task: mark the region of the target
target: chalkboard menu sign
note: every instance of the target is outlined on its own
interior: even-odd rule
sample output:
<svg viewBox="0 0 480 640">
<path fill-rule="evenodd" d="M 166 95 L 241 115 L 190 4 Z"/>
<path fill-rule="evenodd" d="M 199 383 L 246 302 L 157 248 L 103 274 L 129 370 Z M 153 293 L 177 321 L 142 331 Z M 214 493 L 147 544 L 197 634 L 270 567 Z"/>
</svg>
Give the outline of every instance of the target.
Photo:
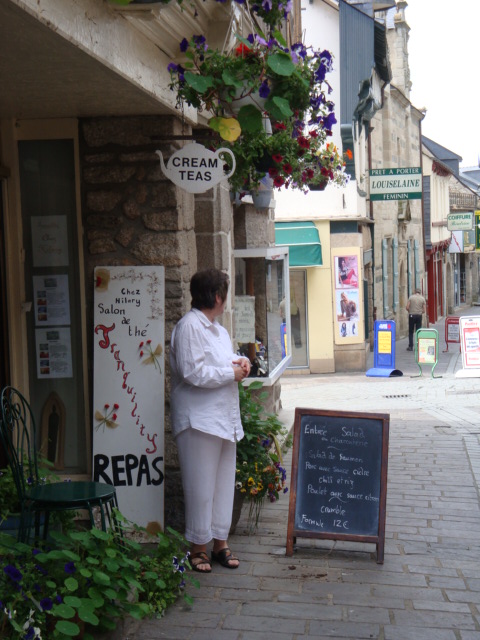
<svg viewBox="0 0 480 640">
<path fill-rule="evenodd" d="M 287 555 L 293 555 L 294 538 L 299 537 L 347 540 L 376 543 L 378 563 L 383 563 L 384 550 L 389 421 L 389 416 L 385 414 L 328 411 L 296 408 L 295 415 L 293 457 L 287 540 Z"/>
</svg>

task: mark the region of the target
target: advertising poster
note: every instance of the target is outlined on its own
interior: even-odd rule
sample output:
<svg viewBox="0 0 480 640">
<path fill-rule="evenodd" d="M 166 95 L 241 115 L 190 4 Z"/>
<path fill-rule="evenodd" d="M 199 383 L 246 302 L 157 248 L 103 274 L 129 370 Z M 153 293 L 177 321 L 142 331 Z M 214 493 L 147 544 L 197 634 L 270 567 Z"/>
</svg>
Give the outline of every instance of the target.
<svg viewBox="0 0 480 640">
<path fill-rule="evenodd" d="M 35 325 L 38 326 L 46 325 L 50 326 L 55 325 L 70 325 L 70 312 L 68 282 L 68 274 L 55 274 L 56 275 L 33 276 Z"/>
<path fill-rule="evenodd" d="M 342 291 L 338 290 L 335 292 L 336 296 L 336 316 L 340 338 L 358 336 L 359 306 L 359 294 L 357 290 Z"/>
<path fill-rule="evenodd" d="M 358 288 L 358 263 L 357 256 L 348 255 L 346 256 L 339 256 L 335 257 L 335 268 L 336 288 L 347 289 Z"/>
<path fill-rule="evenodd" d="M 164 350 L 164 301 L 165 297 L 164 268 L 159 266 L 99 267 L 95 270 L 94 324 L 93 460 L 94 480 L 111 483 L 116 487 L 120 511 L 130 520 L 152 532 L 164 529 L 164 385 L 165 373 Z"/>
<path fill-rule="evenodd" d="M 70 328 L 50 328 L 40 329 L 35 329 L 37 373 L 37 377 L 41 379 L 50 378 L 69 378 L 73 377 L 72 360 L 71 337 Z"/>
<path fill-rule="evenodd" d="M 464 369 L 475 368 L 480 368 L 480 316 L 476 316 L 472 317 L 461 317 L 460 320 L 461 341 L 463 365 Z"/>
<path fill-rule="evenodd" d="M 432 365 L 436 363 L 436 343 L 435 338 L 425 338 L 419 337 L 418 342 L 418 362 L 421 364 L 432 364 Z"/>
</svg>

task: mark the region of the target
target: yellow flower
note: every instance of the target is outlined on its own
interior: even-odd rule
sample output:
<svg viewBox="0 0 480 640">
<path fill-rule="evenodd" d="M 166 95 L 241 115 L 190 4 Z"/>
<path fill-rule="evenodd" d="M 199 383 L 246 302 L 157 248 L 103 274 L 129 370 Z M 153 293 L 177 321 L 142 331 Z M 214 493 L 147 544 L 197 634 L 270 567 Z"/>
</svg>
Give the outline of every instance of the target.
<svg viewBox="0 0 480 640">
<path fill-rule="evenodd" d="M 254 479 L 251 477 L 249 477 L 248 480 L 248 485 L 251 486 L 254 484 Z"/>
<path fill-rule="evenodd" d="M 260 481 L 257 485 L 258 490 L 261 491 L 262 491 L 263 487 L 263 485 Z"/>
</svg>

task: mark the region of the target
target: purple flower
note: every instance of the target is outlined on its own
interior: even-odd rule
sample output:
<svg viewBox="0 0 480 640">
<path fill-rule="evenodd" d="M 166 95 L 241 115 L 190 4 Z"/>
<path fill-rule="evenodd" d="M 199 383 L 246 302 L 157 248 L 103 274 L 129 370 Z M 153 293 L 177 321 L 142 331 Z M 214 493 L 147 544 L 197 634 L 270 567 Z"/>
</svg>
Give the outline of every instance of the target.
<svg viewBox="0 0 480 640">
<path fill-rule="evenodd" d="M 76 572 L 76 570 L 74 562 L 69 562 L 64 565 L 64 569 L 65 573 L 72 574 Z"/>
<path fill-rule="evenodd" d="M 178 66 L 174 63 L 173 62 L 168 65 L 167 70 L 171 73 L 177 72 L 178 70 Z"/>
<path fill-rule="evenodd" d="M 35 636 L 34 628 L 31 626 L 30 626 L 27 631 L 27 632 L 23 637 L 24 640 L 30 640 L 34 638 Z"/>
<path fill-rule="evenodd" d="M 186 38 L 183 38 L 183 39 L 180 44 L 180 48 L 181 52 L 186 52 L 188 48 L 189 44 Z"/>
<path fill-rule="evenodd" d="M 43 611 L 48 611 L 52 609 L 53 607 L 53 601 L 48 597 L 41 599 L 40 601 L 40 605 Z"/>
<path fill-rule="evenodd" d="M 337 121 L 334 113 L 332 112 L 323 118 L 323 125 L 325 129 L 331 130 L 333 126 Z"/>
<path fill-rule="evenodd" d="M 272 0 L 263 0 L 262 5 L 263 9 L 268 12 L 272 10 Z"/>
<path fill-rule="evenodd" d="M 208 47 L 205 36 L 201 35 L 192 35 L 192 40 L 195 45 L 197 49 L 202 49 L 207 52 Z"/>
<path fill-rule="evenodd" d="M 17 568 L 12 565 L 6 565 L 4 569 L 4 573 L 8 575 L 13 581 L 18 582 L 22 579 L 22 574 Z"/>
<path fill-rule="evenodd" d="M 55 602 L 59 604 L 62 602 L 62 598 L 61 596 L 57 594 L 55 597 Z"/>
<path fill-rule="evenodd" d="M 259 88 L 259 94 L 261 98 L 268 98 L 268 97 L 270 93 L 270 89 L 267 81 L 263 81 Z"/>
</svg>

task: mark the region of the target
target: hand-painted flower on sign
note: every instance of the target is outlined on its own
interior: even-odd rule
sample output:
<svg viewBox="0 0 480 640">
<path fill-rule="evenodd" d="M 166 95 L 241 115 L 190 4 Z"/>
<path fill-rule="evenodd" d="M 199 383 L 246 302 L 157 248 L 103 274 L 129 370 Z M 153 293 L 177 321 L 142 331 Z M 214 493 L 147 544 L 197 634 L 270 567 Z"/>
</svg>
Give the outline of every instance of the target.
<svg viewBox="0 0 480 640">
<path fill-rule="evenodd" d="M 142 363 L 147 365 L 150 364 L 154 364 L 155 368 L 161 373 L 161 368 L 159 360 L 163 352 L 162 344 L 158 344 L 154 350 L 151 343 L 151 340 L 148 340 L 144 342 L 143 341 L 139 344 L 140 354 L 139 354 L 141 359 L 146 355 L 147 357 L 141 361 Z"/>
<path fill-rule="evenodd" d="M 115 403 L 112 408 L 108 403 L 104 404 L 103 413 L 97 410 L 95 412 L 95 419 L 99 423 L 95 425 L 95 429 L 97 432 L 99 428 L 103 426 L 103 431 L 105 428 L 105 426 L 112 429 L 118 427 L 117 418 L 117 412 L 119 408 L 119 405 Z"/>
</svg>

